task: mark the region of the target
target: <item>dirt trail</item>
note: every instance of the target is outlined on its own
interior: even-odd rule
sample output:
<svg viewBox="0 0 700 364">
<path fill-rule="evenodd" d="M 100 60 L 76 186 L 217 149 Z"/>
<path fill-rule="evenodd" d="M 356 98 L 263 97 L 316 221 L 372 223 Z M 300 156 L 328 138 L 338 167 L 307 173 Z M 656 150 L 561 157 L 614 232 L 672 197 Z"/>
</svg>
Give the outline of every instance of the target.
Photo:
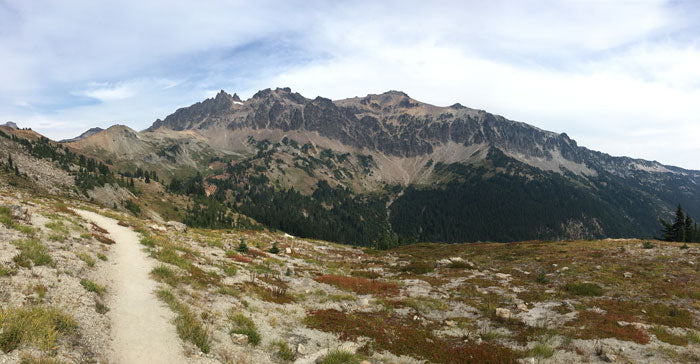
<svg viewBox="0 0 700 364">
<path fill-rule="evenodd" d="M 110 362 L 123 363 L 187 363 L 174 326 L 171 322 L 174 315 L 155 297 L 156 283 L 148 277 L 154 263 L 141 248 L 137 233 L 126 227 L 118 226 L 117 221 L 89 211 L 75 210 L 79 215 L 105 229 L 116 243 L 111 247 L 108 264 L 101 273 L 104 275 L 108 287 L 109 299 L 108 306 L 111 310 L 107 313 L 112 324 L 111 333 L 112 352 Z"/>
</svg>

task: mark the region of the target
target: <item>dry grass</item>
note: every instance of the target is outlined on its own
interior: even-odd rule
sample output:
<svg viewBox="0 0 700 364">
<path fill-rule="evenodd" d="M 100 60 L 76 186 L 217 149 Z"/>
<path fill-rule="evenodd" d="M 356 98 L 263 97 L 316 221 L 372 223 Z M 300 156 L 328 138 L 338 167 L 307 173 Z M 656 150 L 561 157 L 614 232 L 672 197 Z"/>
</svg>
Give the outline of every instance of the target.
<svg viewBox="0 0 700 364">
<path fill-rule="evenodd" d="M 11 351 L 23 345 L 31 345 L 43 350 L 49 351 L 55 349 L 57 345 L 57 341 L 63 336 L 73 333 L 77 327 L 77 323 L 70 315 L 52 307 L 35 306 L 33 307 L 12 307 L 4 309 L 0 308 L 0 348 L 6 353 Z"/>
</svg>

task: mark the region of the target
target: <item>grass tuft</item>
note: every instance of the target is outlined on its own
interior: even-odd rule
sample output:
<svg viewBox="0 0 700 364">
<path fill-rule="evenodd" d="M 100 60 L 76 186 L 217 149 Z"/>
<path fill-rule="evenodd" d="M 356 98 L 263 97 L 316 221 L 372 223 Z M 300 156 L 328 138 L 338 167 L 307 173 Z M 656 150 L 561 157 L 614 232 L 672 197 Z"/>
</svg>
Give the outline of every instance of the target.
<svg viewBox="0 0 700 364">
<path fill-rule="evenodd" d="M 7 353 L 23 345 L 31 345 L 35 346 L 41 350 L 47 351 L 56 349 L 56 342 L 61 336 L 73 333 L 77 327 L 75 319 L 70 315 L 52 307 L 35 306 L 33 307 L 11 307 L 6 309 L 0 308 L 0 348 L 3 352 Z"/>
<path fill-rule="evenodd" d="M 389 295 L 397 296 L 399 292 L 399 288 L 397 284 L 392 282 L 387 282 L 356 277 L 341 276 L 335 275 L 326 275 L 315 278 L 315 280 L 322 283 L 330 284 L 345 290 L 349 290 L 361 295 L 366 294 Z"/>
<path fill-rule="evenodd" d="M 320 362 L 322 364 L 360 364 L 360 358 L 354 354 L 343 350 L 336 349 L 329 352 Z"/>
<path fill-rule="evenodd" d="M 164 282 L 173 287 L 177 287 L 180 280 L 180 278 L 175 271 L 166 266 L 161 264 L 161 265 L 155 268 L 151 271 L 151 275 L 158 281 Z"/>
<path fill-rule="evenodd" d="M 179 301 L 170 290 L 164 289 L 157 292 L 158 297 L 168 305 L 177 315 L 175 322 L 178 334 L 181 339 L 188 341 L 194 344 L 205 354 L 210 352 L 210 339 L 208 333 L 195 314 L 187 305 Z"/>
<path fill-rule="evenodd" d="M 256 325 L 252 320 L 241 313 L 231 311 L 229 314 L 229 319 L 233 324 L 230 330 L 230 334 L 242 334 L 247 336 L 249 342 L 255 346 L 259 344 L 261 340 L 261 336 L 257 329 Z"/>
<path fill-rule="evenodd" d="M 32 263 L 37 266 L 52 265 L 53 261 L 46 248 L 41 242 L 36 239 L 28 239 L 24 240 L 12 242 L 20 249 L 20 253 L 12 259 L 20 266 L 30 268 Z"/>
<path fill-rule="evenodd" d="M 275 340 L 272 344 L 273 347 L 277 349 L 277 354 L 282 360 L 287 361 L 293 361 L 295 358 L 295 354 L 293 350 L 289 346 L 285 340 L 279 339 L 280 340 Z"/>
<path fill-rule="evenodd" d="M 94 282 L 86 279 L 81 279 L 80 284 L 89 292 L 94 292 L 100 295 L 101 295 L 106 292 L 106 288 L 105 287 Z"/>
<path fill-rule="evenodd" d="M 81 253 L 77 253 L 78 258 L 83 261 L 90 267 L 94 267 L 95 263 L 96 263 L 95 259 L 91 257 L 89 253 L 85 252 L 79 252 Z"/>
<path fill-rule="evenodd" d="M 569 293 L 580 296 L 599 296 L 603 295 L 603 289 L 599 285 L 595 283 L 586 282 L 584 283 L 570 283 L 564 286 L 564 290 Z"/>
</svg>

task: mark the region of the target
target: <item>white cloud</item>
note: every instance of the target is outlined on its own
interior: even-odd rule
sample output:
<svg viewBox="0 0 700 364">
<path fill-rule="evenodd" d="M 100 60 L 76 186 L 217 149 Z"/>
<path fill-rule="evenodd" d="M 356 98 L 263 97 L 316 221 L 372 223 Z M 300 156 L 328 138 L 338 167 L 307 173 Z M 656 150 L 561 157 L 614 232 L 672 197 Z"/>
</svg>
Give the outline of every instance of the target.
<svg viewBox="0 0 700 364">
<path fill-rule="evenodd" d="M 694 140 L 699 132 L 695 115 L 700 115 L 700 48 L 693 4 L 664 1 L 565 1 L 541 0 L 470 2 L 459 1 L 421 2 L 416 1 L 282 2 L 160 2 L 124 1 L 112 3 L 73 0 L 38 4 L 17 0 L 6 15 L 0 7 L 0 20 L 11 19 L 11 26 L 0 27 L 0 109 L 6 109 L 0 118 L 23 120 L 54 137 L 71 137 L 89 127 L 118 121 L 140 129 L 180 107 L 196 102 L 222 88 L 248 97 L 261 88 L 288 86 L 308 97 L 320 95 L 336 99 L 400 89 L 419 100 L 439 105 L 460 103 L 558 132 L 565 132 L 586 146 L 616 155 L 629 155 L 700 169 L 700 145 Z M 71 95 L 96 99 L 100 103 L 87 105 L 66 98 Z"/>
</svg>

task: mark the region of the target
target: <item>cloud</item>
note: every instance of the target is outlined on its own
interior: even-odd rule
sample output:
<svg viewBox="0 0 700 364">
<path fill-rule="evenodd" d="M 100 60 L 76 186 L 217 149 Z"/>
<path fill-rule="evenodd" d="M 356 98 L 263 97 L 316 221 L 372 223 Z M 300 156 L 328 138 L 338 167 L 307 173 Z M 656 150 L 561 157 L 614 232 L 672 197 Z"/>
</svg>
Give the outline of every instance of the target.
<svg viewBox="0 0 700 364">
<path fill-rule="evenodd" d="M 422 101 L 444 106 L 458 102 L 558 132 L 566 132 L 583 145 L 617 155 L 629 155 L 700 169 L 700 147 L 694 140 L 700 93 L 700 48 L 696 40 L 700 29 L 693 21 L 700 12 L 694 2 L 646 1 L 625 2 L 532 0 L 475 2 L 453 1 L 430 2 L 408 1 L 294 1 L 230 2 L 226 1 L 104 2 L 73 0 L 41 3 L 14 1 L 0 5 L 0 105 L 1 118 L 25 121 L 53 137 L 74 136 L 88 127 L 118 122 L 140 129 L 177 109 L 210 96 L 211 90 L 225 89 L 247 98 L 261 88 L 288 86 L 310 98 L 320 95 L 336 99 L 399 89 Z"/>
</svg>

